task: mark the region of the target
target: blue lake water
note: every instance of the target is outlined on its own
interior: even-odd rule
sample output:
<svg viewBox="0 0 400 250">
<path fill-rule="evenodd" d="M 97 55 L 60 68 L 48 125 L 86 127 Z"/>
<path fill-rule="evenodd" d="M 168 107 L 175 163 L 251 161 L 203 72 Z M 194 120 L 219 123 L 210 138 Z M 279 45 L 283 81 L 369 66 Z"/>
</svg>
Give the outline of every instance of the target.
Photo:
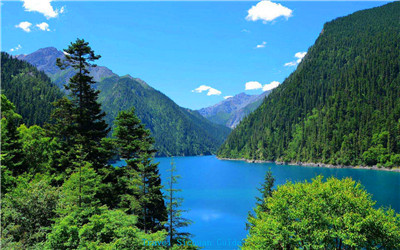
<svg viewBox="0 0 400 250">
<path fill-rule="evenodd" d="M 320 175 L 327 177 L 333 176 L 338 178 L 351 177 L 362 184 L 379 206 L 390 207 L 400 214 L 400 173 L 383 171 L 356 169 L 336 169 L 312 167 L 279 165 L 272 163 L 250 163 L 239 161 L 218 160 L 215 156 L 198 156 L 194 157 L 174 157 L 174 161 L 177 167 L 177 172 L 181 177 L 177 186 L 182 189 L 180 196 L 184 198 L 183 209 L 190 210 L 183 216 L 195 222 L 185 230 L 193 234 L 193 241 L 206 249 L 237 249 L 241 241 L 247 234 L 245 227 L 248 213 L 255 205 L 255 196 L 259 196 L 258 188 L 263 181 L 265 173 L 270 168 L 278 186 L 289 180 L 294 182 L 308 180 Z M 170 166 L 171 158 L 156 158 L 156 162 L 160 162 L 159 167 L 162 180 L 166 180 Z M 119 162 L 114 165 L 121 165 L 125 162 Z"/>
</svg>

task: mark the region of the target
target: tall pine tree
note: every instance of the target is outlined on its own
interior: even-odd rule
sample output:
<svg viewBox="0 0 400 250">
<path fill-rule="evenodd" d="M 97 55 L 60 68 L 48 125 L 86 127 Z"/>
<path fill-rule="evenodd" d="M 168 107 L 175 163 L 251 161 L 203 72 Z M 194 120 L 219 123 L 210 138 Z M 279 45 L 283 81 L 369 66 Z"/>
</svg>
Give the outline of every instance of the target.
<svg viewBox="0 0 400 250">
<path fill-rule="evenodd" d="M 100 168 L 106 164 L 109 156 L 102 148 L 102 141 L 107 135 L 110 130 L 104 119 L 105 114 L 101 109 L 101 105 L 97 102 L 99 91 L 94 89 L 92 85 L 95 83 L 92 76 L 90 76 L 89 67 L 97 67 L 92 62 L 99 59 L 101 55 L 96 55 L 89 45 L 89 43 L 82 39 L 78 39 L 73 43 L 71 43 L 67 49 L 64 49 L 65 56 L 63 60 L 57 58 L 57 65 L 62 69 L 69 67 L 75 68 L 76 74 L 69 79 L 69 83 L 65 85 L 65 89 L 69 92 L 69 99 L 63 98 L 56 103 L 56 108 L 53 114 L 55 118 L 55 123 L 53 127 L 53 131 L 67 141 L 69 145 L 79 144 L 82 145 L 84 152 L 87 153 L 86 160 L 91 163 L 96 168 Z"/>
</svg>

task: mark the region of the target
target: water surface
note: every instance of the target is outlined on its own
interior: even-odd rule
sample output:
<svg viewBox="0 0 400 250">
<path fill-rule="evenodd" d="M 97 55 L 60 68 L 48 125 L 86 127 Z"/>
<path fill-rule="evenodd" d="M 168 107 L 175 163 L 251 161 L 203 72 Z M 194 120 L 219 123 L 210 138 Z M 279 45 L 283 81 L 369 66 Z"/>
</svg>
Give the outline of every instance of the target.
<svg viewBox="0 0 400 250">
<path fill-rule="evenodd" d="M 255 196 L 259 196 L 258 188 L 263 181 L 265 173 L 270 168 L 278 186 L 288 181 L 299 181 L 310 180 L 319 175 L 326 177 L 334 176 L 338 178 L 351 177 L 361 183 L 377 202 L 377 206 L 391 207 L 400 213 L 400 173 L 374 170 L 323 168 L 298 166 L 278 165 L 271 163 L 250 163 L 239 161 L 218 160 L 215 156 L 198 156 L 194 157 L 173 157 L 174 161 L 177 167 L 177 172 L 181 177 L 177 186 L 182 189 L 180 196 L 184 198 L 183 209 L 189 210 L 185 217 L 195 222 L 185 230 L 195 235 L 192 240 L 208 249 L 238 249 L 237 245 L 247 234 L 245 227 L 248 212 L 255 206 Z M 167 171 L 170 167 L 171 158 L 156 158 L 155 162 L 159 162 L 160 173 L 164 183 L 169 173 Z M 124 162 L 119 162 L 115 165 L 120 165 Z"/>
</svg>

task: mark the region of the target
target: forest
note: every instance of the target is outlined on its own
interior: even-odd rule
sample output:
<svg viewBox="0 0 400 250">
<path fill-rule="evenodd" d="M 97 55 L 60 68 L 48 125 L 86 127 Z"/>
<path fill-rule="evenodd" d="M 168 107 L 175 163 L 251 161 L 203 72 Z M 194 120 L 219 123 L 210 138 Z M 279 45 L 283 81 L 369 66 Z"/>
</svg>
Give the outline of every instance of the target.
<svg viewBox="0 0 400 250">
<path fill-rule="evenodd" d="M 100 92 L 92 87 L 94 80 L 89 74 L 88 67 L 100 58 L 83 39 L 78 39 L 64 50 L 67 54 L 64 60 L 58 60 L 56 65 L 62 68 L 69 66 L 75 68 L 77 72 L 65 86 L 69 93 L 69 97 L 61 96 L 45 75 L 24 62 L 12 60 L 5 55 L 7 69 L 19 68 L 20 64 L 28 69 L 30 77 L 12 78 L 22 72 L 12 71 L 4 77 L 23 80 L 24 85 L 38 88 L 43 87 L 43 101 L 55 101 L 53 109 L 43 104 L 43 114 L 35 120 L 36 113 L 24 113 L 24 106 L 17 107 L 2 93 L 1 98 L 2 115 L 1 120 L 2 131 L 1 136 L 1 198 L 2 202 L 1 217 L 1 249 L 146 249 L 144 242 L 167 242 L 168 248 L 175 248 L 177 242 L 190 239 L 190 234 L 181 229 L 192 222 L 182 217 L 181 202 L 176 185 L 178 178 L 175 165 L 171 164 L 171 174 L 166 189 L 162 186 L 157 163 L 153 162 L 155 151 L 153 138 L 132 109 L 121 111 L 116 118 L 112 139 L 107 136 L 111 129 L 104 120 L 105 114 L 97 100 Z M 126 166 L 114 167 L 108 163 L 116 154 L 126 160 Z M 30 99 L 25 93 L 18 95 L 18 90 L 10 87 L 6 92 L 26 102 Z M 32 100 L 32 105 L 41 106 L 41 98 Z M 179 248 L 194 249 L 193 245 Z M 29 117 L 24 119 L 17 111 Z M 27 93 L 29 89 L 19 89 Z M 44 124 L 39 126 L 30 123 Z"/>
<path fill-rule="evenodd" d="M 357 12 L 345 17 L 326 23 L 320 35 L 296 70 L 277 88 L 267 97 L 259 108 L 243 120 L 240 124 L 229 136 L 218 152 L 218 157 L 284 161 L 288 162 L 309 162 L 339 165 L 375 165 L 389 168 L 400 165 L 400 25 L 399 21 L 400 3 L 395 1 L 384 6 Z"/>
</svg>

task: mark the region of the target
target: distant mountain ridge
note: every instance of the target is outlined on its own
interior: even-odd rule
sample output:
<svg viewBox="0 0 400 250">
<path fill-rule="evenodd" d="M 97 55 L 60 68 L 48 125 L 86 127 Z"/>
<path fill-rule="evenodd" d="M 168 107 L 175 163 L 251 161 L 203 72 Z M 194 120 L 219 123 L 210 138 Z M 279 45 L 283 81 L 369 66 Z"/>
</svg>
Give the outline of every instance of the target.
<svg viewBox="0 0 400 250">
<path fill-rule="evenodd" d="M 141 79 L 135 78 L 129 75 L 119 76 L 106 67 L 102 66 L 98 66 L 90 69 L 91 74 L 97 82 L 94 87 L 100 90 L 99 100 L 104 110 L 107 113 L 106 120 L 111 126 L 119 111 L 129 109 L 134 107 L 138 116 L 150 131 L 155 139 L 155 144 L 158 156 L 173 156 L 206 155 L 213 154 L 223 142 L 229 133 L 230 129 L 220 125 L 215 124 L 191 110 L 180 107 L 164 94 L 154 89 Z M 63 89 L 63 86 L 74 73 L 73 69 L 60 70 L 55 64 L 56 60 L 64 56 L 63 52 L 51 47 L 41 49 L 28 55 L 21 55 L 15 57 L 17 58 L 29 62 L 47 74 L 57 86 Z"/>
<path fill-rule="evenodd" d="M 56 64 L 57 58 L 64 58 L 64 52 L 60 51 L 53 47 L 45 47 L 47 48 L 42 48 L 30 54 L 26 55 L 18 55 L 14 57 L 18 59 L 29 62 L 31 64 L 37 67 L 37 69 L 43 71 L 51 78 L 53 82 L 63 90 L 64 86 L 68 81 L 75 73 L 72 68 L 68 68 L 65 70 L 61 70 Z M 106 67 L 102 66 L 97 66 L 89 70 L 95 81 L 98 82 L 105 78 L 113 76 L 118 76 Z"/>
<path fill-rule="evenodd" d="M 263 100 L 271 91 L 266 91 L 259 95 L 249 95 L 243 92 L 220 102 L 212 106 L 201 109 L 197 111 L 204 117 L 213 122 L 217 124 L 224 125 L 230 128 L 235 128 L 243 118 L 249 114 L 253 111 L 259 106 L 260 106 Z"/>
</svg>

